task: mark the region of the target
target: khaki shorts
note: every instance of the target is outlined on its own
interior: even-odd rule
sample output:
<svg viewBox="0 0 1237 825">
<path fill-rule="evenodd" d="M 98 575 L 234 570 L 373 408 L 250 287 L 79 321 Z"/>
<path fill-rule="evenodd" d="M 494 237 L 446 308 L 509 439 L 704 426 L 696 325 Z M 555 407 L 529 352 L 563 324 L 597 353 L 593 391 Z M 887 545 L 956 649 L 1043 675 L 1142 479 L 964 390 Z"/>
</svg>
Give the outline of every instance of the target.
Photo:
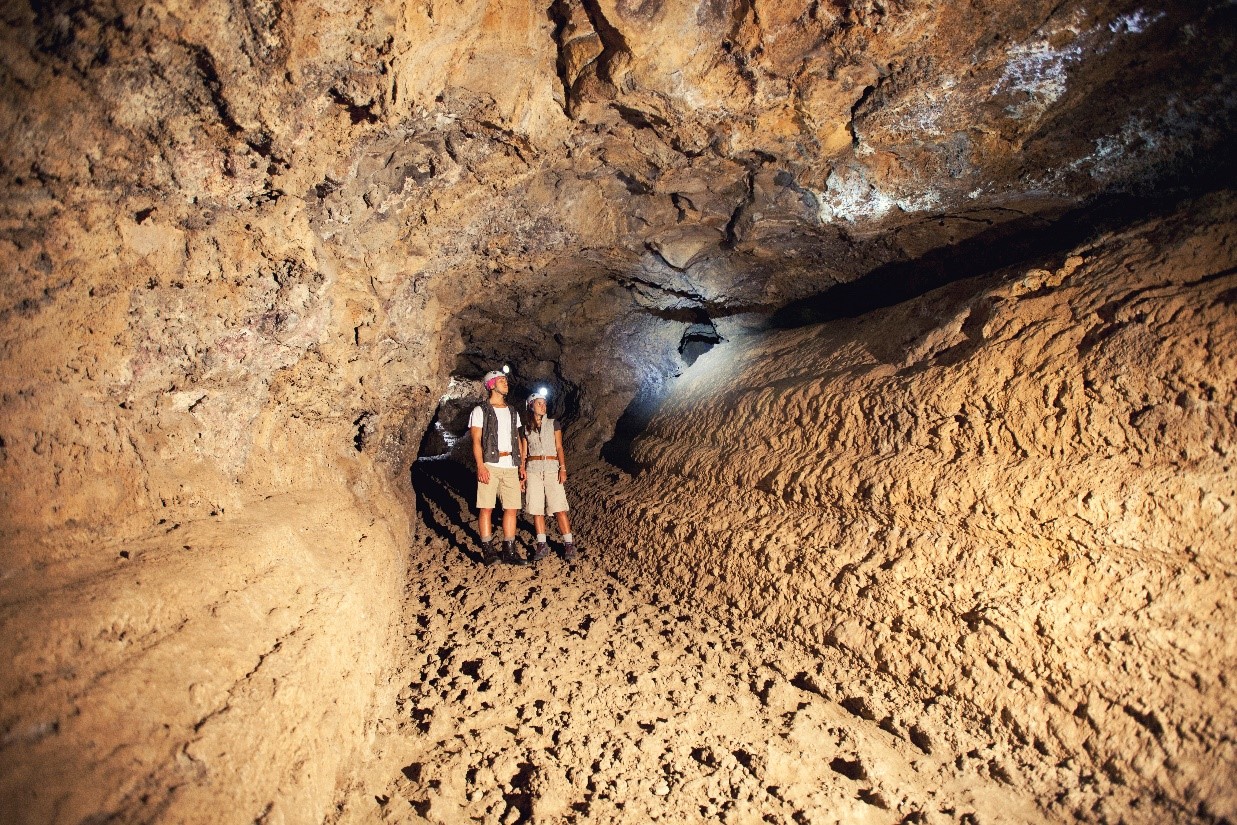
<svg viewBox="0 0 1237 825">
<path fill-rule="evenodd" d="M 488 484 L 478 483 L 476 504 L 479 509 L 494 509 L 496 498 L 501 499 L 503 509 L 507 510 L 511 509 L 518 510 L 521 506 L 521 496 L 518 470 L 513 467 L 497 467 L 486 465 L 489 472 L 490 480 Z"/>
<path fill-rule="evenodd" d="M 558 463 L 549 461 L 529 461 L 527 476 L 527 514 L 532 516 L 552 514 L 569 510 L 564 485 L 558 481 Z"/>
</svg>

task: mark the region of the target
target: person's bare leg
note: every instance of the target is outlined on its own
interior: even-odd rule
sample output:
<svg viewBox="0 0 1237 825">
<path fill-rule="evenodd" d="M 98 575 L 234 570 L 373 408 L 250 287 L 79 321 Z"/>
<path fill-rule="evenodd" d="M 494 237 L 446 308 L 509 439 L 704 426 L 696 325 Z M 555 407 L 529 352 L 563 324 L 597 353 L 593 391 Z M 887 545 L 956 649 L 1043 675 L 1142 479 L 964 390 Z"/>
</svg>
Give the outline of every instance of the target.
<svg viewBox="0 0 1237 825">
<path fill-rule="evenodd" d="M 555 514 L 560 534 L 561 535 L 567 535 L 571 534 L 571 527 L 567 511 L 561 511 Z"/>
<path fill-rule="evenodd" d="M 539 535 L 545 535 L 546 531 L 546 521 L 544 515 L 534 515 L 533 517 L 536 533 Z"/>
<path fill-rule="evenodd" d="M 505 509 L 503 515 L 502 523 L 503 529 L 504 541 L 513 541 L 515 537 L 517 521 L 518 510 L 514 509 Z"/>
</svg>

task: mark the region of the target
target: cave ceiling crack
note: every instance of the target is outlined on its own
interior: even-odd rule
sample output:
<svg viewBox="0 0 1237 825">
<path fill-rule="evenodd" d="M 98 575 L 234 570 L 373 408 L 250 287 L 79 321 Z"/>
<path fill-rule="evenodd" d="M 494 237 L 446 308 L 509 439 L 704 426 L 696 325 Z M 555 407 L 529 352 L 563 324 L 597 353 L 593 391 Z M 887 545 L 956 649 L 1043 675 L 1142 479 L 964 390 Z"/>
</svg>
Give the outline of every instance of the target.
<svg viewBox="0 0 1237 825">
<path fill-rule="evenodd" d="M 571 120 L 571 105 L 573 85 L 567 74 L 568 61 L 567 48 L 573 41 L 564 40 L 567 27 L 570 21 L 570 12 L 568 8 L 568 0 L 554 0 L 547 12 L 555 26 L 551 36 L 555 44 L 556 53 L 555 60 L 555 70 L 563 91 L 562 111 Z M 595 62 L 595 57 L 580 68 L 583 69 Z"/>
<path fill-rule="evenodd" d="M 240 686 L 251 680 L 260 669 L 268 658 L 281 650 L 283 645 L 286 640 L 295 636 L 302 628 L 298 626 L 286 634 L 276 639 L 271 648 L 259 655 L 256 663 L 252 669 L 243 676 L 235 681 L 228 690 L 228 698 L 221 706 L 212 710 L 200 718 L 193 726 L 194 733 L 199 733 L 207 723 L 231 710 L 233 697 Z M 197 741 L 196 739 L 185 743 L 186 750 Z"/>
<path fill-rule="evenodd" d="M 598 76 L 618 89 L 618 85 L 611 72 L 612 64 L 619 54 L 629 55 L 631 50 L 622 32 L 612 25 L 604 13 L 598 0 L 579 0 L 580 4 L 602 43 L 602 52 L 595 60 L 598 66 Z"/>
<path fill-rule="evenodd" d="M 756 312 L 764 314 L 773 310 L 769 305 L 756 303 L 735 305 L 717 301 L 691 291 L 674 289 L 643 278 L 627 275 L 611 274 L 611 278 L 625 288 L 632 291 L 646 289 L 663 295 L 690 302 L 691 306 L 684 309 L 701 311 L 711 319 Z M 668 320 L 680 320 L 674 312 L 662 310 Z"/>
<path fill-rule="evenodd" d="M 861 115 L 861 109 L 869 100 L 876 91 L 878 86 L 885 78 L 881 78 L 876 84 L 867 85 L 850 109 L 850 118 L 847 127 L 852 139 L 852 148 L 857 149 L 862 141 L 855 123 Z"/>
<path fill-rule="evenodd" d="M 746 169 L 745 190 L 743 195 L 733 210 L 723 232 L 723 239 L 720 246 L 724 250 L 732 250 L 738 241 L 738 226 L 756 200 L 756 177 L 764 167 L 774 163 L 777 159 L 771 155 L 757 151 L 750 157 L 736 158 Z"/>
<path fill-rule="evenodd" d="M 238 136 L 246 132 L 233 115 L 231 105 L 224 93 L 223 82 L 214 56 L 206 46 L 181 39 L 176 42 L 188 51 L 192 57 L 198 78 L 209 97 L 220 122 L 233 137 Z"/>
</svg>

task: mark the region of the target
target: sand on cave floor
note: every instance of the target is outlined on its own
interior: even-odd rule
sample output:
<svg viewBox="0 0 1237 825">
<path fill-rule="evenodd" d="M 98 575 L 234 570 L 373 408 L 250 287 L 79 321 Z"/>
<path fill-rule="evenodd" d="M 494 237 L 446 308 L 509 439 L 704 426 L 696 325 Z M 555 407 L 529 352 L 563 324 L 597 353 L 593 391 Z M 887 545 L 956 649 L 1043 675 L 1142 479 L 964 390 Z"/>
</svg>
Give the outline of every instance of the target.
<svg viewBox="0 0 1237 825">
<path fill-rule="evenodd" d="M 595 526 L 576 525 L 585 553 L 572 565 L 556 554 L 533 565 L 483 567 L 473 557 L 475 542 L 459 479 L 422 493 L 420 505 L 427 526 L 415 540 L 405 613 L 398 697 L 375 724 L 372 757 L 341 796 L 333 822 L 768 822 L 1045 822 L 1055 818 L 981 753 L 957 754 L 931 724 L 932 708 L 906 694 L 901 719 L 876 718 L 864 696 L 879 691 L 886 706 L 898 689 L 869 673 L 822 672 L 816 661 L 794 647 L 669 603 L 647 587 L 629 587 L 599 564 L 599 554 L 609 552 Z M 905 715 L 922 714 L 921 726 Z"/>
</svg>

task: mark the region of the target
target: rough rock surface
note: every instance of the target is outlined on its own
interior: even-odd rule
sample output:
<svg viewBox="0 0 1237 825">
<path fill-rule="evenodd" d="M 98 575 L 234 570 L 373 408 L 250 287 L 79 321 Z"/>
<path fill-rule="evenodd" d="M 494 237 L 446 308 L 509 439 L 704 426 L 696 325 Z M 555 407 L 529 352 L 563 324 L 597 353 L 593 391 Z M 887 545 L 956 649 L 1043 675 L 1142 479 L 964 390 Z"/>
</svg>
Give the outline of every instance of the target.
<svg viewBox="0 0 1237 825">
<path fill-rule="evenodd" d="M 221 800 L 244 821 L 322 821 L 371 747 L 376 715 L 390 709 L 408 550 L 422 534 L 407 473 L 423 441 L 450 451 L 450 423 L 483 370 L 510 360 L 521 388 L 545 381 L 562 401 L 581 466 L 601 454 L 629 467 L 628 445 L 676 379 L 711 342 L 750 336 L 770 316 L 782 324 L 816 321 L 849 304 L 838 284 L 893 301 L 1119 229 L 1163 199 L 1171 204 L 1232 180 L 1234 8 L 1231 3 L 932 3 L 592 0 L 365 3 L 210 0 L 203 3 L 37 0 L 6 4 L 0 17 L 0 650 L 0 820 L 222 820 Z M 1146 323 L 1133 321 L 1088 346 L 1100 390 L 1069 384 L 1060 400 L 1087 425 L 1059 456 L 995 441 L 1008 463 L 986 477 L 1014 506 L 1031 466 L 1045 479 L 1075 471 L 1053 462 L 1079 456 L 1087 473 L 1144 447 L 1152 468 L 1200 449 L 1167 424 L 1231 411 L 1230 327 L 1206 341 L 1227 379 L 1173 388 L 1183 406 L 1130 400 L 1132 420 L 1111 445 L 1090 440 L 1090 414 L 1103 420 L 1115 368 L 1149 382 L 1199 334 L 1179 319 L 1165 327 L 1164 361 L 1122 362 Z M 1072 518 L 1123 541 L 1122 565 L 1193 547 L 1209 580 L 1182 587 L 1181 618 L 1146 609 L 1130 627 L 1158 637 L 1207 615 L 1202 595 L 1221 584 L 1204 541 L 1227 541 L 1224 476 L 1204 467 L 1193 483 L 1208 493 L 1144 548 L 1133 537 L 1159 509 L 1150 497 L 1123 510 L 1098 494 L 1083 505 L 1061 486 L 1030 533 L 1042 552 L 1100 552 L 1073 546 Z M 1099 746 L 1147 731 L 1182 740 L 1161 768 L 1113 763 L 1131 788 L 1153 788 L 1203 821 L 1226 809 L 1219 776 L 1188 761 L 1231 765 L 1224 736 L 1201 728 L 1225 654 L 1200 663 L 1198 683 L 1163 707 L 1113 694 L 1130 709 L 1106 718 L 1067 690 Z M 962 290 L 944 327 L 907 319 L 927 340 L 885 335 L 881 358 L 905 372 L 902 402 L 925 410 L 877 425 L 851 410 L 852 443 L 873 445 L 936 411 L 926 358 L 964 358 L 999 311 Z M 855 459 L 856 490 L 938 506 L 942 558 L 1016 527 L 914 491 L 914 473 L 882 488 L 881 461 Z M 827 495 L 826 476 L 802 476 L 791 442 L 768 444 L 754 495 Z M 880 667 L 879 617 L 856 595 L 834 637 Z M 965 450 L 985 419 L 951 396 L 941 430 L 914 436 Z M 1045 680 L 1093 656 L 1071 624 L 1037 663 Z M 804 644 L 824 623 L 794 604 L 796 571 L 783 569 L 772 629 L 802 617 Z M 581 480 L 617 488 L 623 508 L 682 507 L 605 469 Z M 1102 292 L 1132 282 L 1112 249 L 1082 264 Z M 923 685 L 958 684 L 999 702 L 996 680 L 925 667 Z M 1183 207 L 1181 225 L 1232 222 L 1205 199 Z M 725 555 L 719 547 L 687 549 L 738 575 L 751 552 Z M 1198 271 L 1221 272 L 1232 260 L 1218 239 L 1199 253 Z M 1152 666 L 1104 636 L 1112 671 Z M 744 338 L 753 359 L 806 330 Z M 1059 306 L 1065 339 L 1101 322 Z M 871 535 L 834 535 L 860 568 Z M 681 547 L 659 567 L 682 589 Z M 1232 609 L 1221 601 L 1212 628 L 1224 640 Z M 1112 327 L 1129 307 L 1100 305 L 1097 318 Z M 990 628 L 968 604 L 977 645 Z M 1191 230 L 1168 228 L 1162 243 L 1184 243 Z M 846 322 L 820 335 L 846 339 Z"/>
<path fill-rule="evenodd" d="M 1004 750 L 978 726 L 964 722 L 950 696 L 924 703 L 920 692 L 869 668 L 847 668 L 842 654 L 814 656 L 743 617 L 724 619 L 661 598 L 661 588 L 630 587 L 604 567 L 608 531 L 593 526 L 579 532 L 587 547 L 583 560 L 572 566 L 554 556 L 533 566 L 476 568 L 471 530 L 462 529 L 472 491 L 467 477 L 433 461 L 418 472 L 427 532 L 414 546 L 400 666 L 390 677 L 401 691 L 392 703 L 378 709 L 373 755 L 359 766 L 329 821 L 338 825 L 356 822 L 782 822 L 1010 822 L 1068 821 L 1042 809 L 1025 789 L 991 772 Z M 658 553 L 675 541 L 667 535 L 647 549 Z"/>
<path fill-rule="evenodd" d="M 668 587 L 678 599 L 759 625 L 811 649 L 843 651 L 857 668 L 874 668 L 926 696 L 953 698 L 1000 743 L 993 773 L 1087 819 L 1165 821 L 1194 814 L 1232 821 L 1237 815 L 1237 751 L 1231 737 L 1237 718 L 1231 683 L 1237 649 L 1230 633 L 1237 575 L 1229 551 L 1237 539 L 1237 316 L 1233 202 L 1194 203 L 1187 226 L 1178 214 L 1098 239 L 1051 265 L 958 283 L 913 301 L 852 320 L 739 336 L 703 355 L 679 381 L 632 449 L 638 475 L 598 471 L 578 485 L 588 524 L 606 524 L 625 551 L 607 556 L 606 565 L 624 576 Z"/>
</svg>

